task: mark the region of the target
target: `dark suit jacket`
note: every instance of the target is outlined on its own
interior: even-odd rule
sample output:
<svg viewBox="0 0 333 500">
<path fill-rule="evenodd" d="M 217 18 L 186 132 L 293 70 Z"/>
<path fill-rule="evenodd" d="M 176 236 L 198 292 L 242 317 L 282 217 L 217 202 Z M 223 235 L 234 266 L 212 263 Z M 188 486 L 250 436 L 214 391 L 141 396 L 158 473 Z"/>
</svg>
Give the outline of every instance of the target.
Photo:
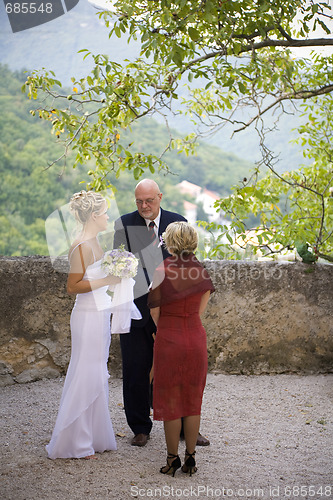
<svg viewBox="0 0 333 500">
<path fill-rule="evenodd" d="M 155 269 L 169 254 L 166 250 L 163 245 L 156 244 L 152 244 L 145 220 L 140 215 L 138 211 L 135 211 L 122 216 L 115 221 L 115 231 L 113 248 L 117 248 L 122 244 L 140 260 L 137 276 L 135 278 L 136 283 L 134 289 L 135 302 L 142 315 L 142 320 L 133 320 L 134 326 L 143 326 L 148 321 L 150 314 L 147 304 L 147 298 L 148 288 L 152 280 Z M 171 222 L 187 220 L 179 214 L 167 211 L 161 208 L 161 214 L 158 235 L 161 236 Z"/>
</svg>

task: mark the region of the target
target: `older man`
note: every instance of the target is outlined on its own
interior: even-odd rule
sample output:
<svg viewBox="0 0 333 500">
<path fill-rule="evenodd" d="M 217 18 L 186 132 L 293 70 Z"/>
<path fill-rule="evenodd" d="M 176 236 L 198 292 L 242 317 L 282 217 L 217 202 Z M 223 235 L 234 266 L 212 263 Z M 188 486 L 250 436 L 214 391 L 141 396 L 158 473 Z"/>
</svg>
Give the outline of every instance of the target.
<svg viewBox="0 0 333 500">
<path fill-rule="evenodd" d="M 134 290 L 135 303 L 142 315 L 142 320 L 132 320 L 130 333 L 120 335 L 123 370 L 123 394 L 125 411 L 128 424 L 134 434 L 131 444 L 135 446 L 145 446 L 148 440 L 152 426 L 152 422 L 150 418 L 150 381 L 149 377 L 153 360 L 153 335 L 156 331 L 156 327 L 150 315 L 150 311 L 147 305 L 147 293 L 156 267 L 169 255 L 165 248 L 160 244 L 159 238 L 171 222 L 186 220 L 182 215 L 161 209 L 162 194 L 156 182 L 150 179 L 144 179 L 138 183 L 135 189 L 135 198 L 137 210 L 122 216 L 115 223 L 114 249 L 122 244 L 139 258 L 140 262 Z M 206 445 L 210 442 L 200 435 L 198 444 Z"/>
</svg>

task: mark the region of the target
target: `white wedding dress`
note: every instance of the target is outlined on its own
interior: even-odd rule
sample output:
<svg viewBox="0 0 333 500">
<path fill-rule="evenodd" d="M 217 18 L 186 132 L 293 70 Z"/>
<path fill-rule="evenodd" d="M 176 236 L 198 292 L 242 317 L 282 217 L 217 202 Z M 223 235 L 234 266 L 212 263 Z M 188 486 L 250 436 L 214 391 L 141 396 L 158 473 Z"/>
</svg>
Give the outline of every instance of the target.
<svg viewBox="0 0 333 500">
<path fill-rule="evenodd" d="M 103 287 L 93 291 L 77 295 L 76 301 L 72 311 L 70 323 L 72 344 L 71 357 L 62 393 L 58 414 L 50 442 L 46 447 L 49 458 L 80 458 L 92 455 L 96 452 L 102 452 L 108 450 L 116 450 L 117 446 L 108 407 L 108 377 L 107 362 L 109 354 L 109 348 L 111 340 L 110 325 L 111 298 L 106 292 L 108 287 Z M 101 268 L 101 259 L 88 266 L 83 279 L 92 280 L 107 276 Z"/>
</svg>

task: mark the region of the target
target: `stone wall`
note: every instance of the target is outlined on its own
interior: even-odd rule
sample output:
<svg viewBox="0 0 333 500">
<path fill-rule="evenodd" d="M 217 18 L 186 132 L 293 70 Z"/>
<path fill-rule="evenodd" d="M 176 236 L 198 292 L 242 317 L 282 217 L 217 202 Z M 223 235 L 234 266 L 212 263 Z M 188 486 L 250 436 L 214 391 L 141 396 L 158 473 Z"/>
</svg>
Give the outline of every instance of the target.
<svg viewBox="0 0 333 500">
<path fill-rule="evenodd" d="M 300 263 L 280 263 L 232 261 L 207 261 L 205 264 L 211 275 L 216 291 L 212 296 L 203 319 L 208 342 L 209 370 L 229 374 L 326 373 L 333 371 L 333 266 L 320 264 L 310 266 Z M 74 298 L 66 293 L 67 262 L 63 260 L 52 266 L 49 257 L 0 257 L 0 374 L 1 384 L 20 383 L 64 375 L 70 358 L 70 337 L 69 320 Z M 121 358 L 119 344 L 119 335 L 113 335 L 110 352 L 109 369 L 112 377 L 121 377 Z"/>
</svg>

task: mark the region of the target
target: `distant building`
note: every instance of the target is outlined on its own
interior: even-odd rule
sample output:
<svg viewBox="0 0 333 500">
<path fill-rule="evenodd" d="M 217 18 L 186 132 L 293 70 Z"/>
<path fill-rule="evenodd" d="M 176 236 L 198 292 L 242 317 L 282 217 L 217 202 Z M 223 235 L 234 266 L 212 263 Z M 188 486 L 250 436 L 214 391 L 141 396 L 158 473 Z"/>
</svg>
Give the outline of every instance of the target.
<svg viewBox="0 0 333 500">
<path fill-rule="evenodd" d="M 202 190 L 203 189 L 199 186 L 185 180 L 175 186 L 184 194 L 188 194 L 192 196 L 196 199 L 200 194 Z"/>
<path fill-rule="evenodd" d="M 182 194 L 187 194 L 193 198 L 193 202 L 184 201 L 184 214 L 190 223 L 194 223 L 198 220 L 197 213 L 197 205 L 201 203 L 204 211 L 207 215 L 209 222 L 224 223 L 228 222 L 221 213 L 217 213 L 214 204 L 221 196 L 216 192 L 211 191 L 205 188 L 203 188 L 188 181 L 184 180 L 176 186 Z"/>
<path fill-rule="evenodd" d="M 197 205 L 186 200 L 184 202 L 184 214 L 186 218 L 190 224 L 195 224 L 197 220 Z"/>
</svg>

